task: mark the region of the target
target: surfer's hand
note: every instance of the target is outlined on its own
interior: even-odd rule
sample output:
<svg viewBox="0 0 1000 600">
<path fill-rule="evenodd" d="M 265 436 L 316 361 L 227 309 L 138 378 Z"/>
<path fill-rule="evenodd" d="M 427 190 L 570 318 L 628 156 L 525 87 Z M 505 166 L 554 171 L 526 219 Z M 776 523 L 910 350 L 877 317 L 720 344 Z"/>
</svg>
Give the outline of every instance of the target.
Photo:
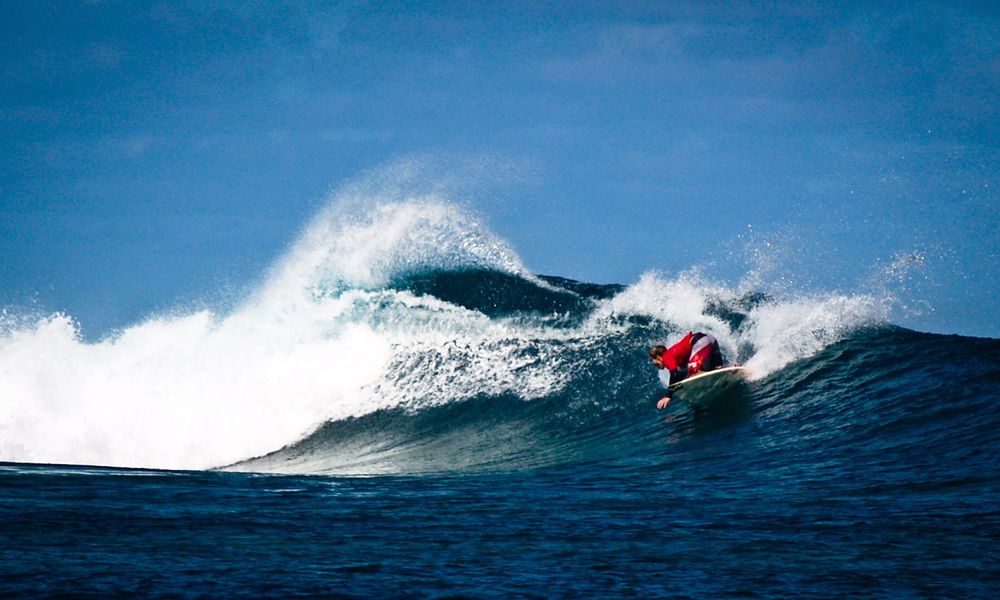
<svg viewBox="0 0 1000 600">
<path fill-rule="evenodd" d="M 671 399 L 670 397 L 662 397 L 658 402 L 656 406 L 658 410 L 661 410 L 667 407 L 668 404 L 670 403 Z"/>
</svg>

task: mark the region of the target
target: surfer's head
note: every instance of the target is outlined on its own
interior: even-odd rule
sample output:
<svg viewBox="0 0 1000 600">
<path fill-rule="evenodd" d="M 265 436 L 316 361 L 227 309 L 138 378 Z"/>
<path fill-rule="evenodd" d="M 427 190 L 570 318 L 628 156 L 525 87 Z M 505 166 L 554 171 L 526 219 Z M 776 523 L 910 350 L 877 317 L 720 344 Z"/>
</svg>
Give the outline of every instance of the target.
<svg viewBox="0 0 1000 600">
<path fill-rule="evenodd" d="M 665 346 L 661 345 L 656 345 L 650 349 L 649 353 L 649 357 L 654 366 L 659 369 L 664 369 L 664 364 L 662 360 L 662 356 L 667 350 Z"/>
</svg>

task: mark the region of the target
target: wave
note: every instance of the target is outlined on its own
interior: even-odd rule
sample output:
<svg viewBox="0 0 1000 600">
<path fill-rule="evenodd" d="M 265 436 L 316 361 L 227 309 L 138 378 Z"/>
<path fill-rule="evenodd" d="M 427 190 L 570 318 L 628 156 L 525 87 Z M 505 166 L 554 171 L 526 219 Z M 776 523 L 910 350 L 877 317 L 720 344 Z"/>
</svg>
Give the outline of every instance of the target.
<svg viewBox="0 0 1000 600">
<path fill-rule="evenodd" d="M 525 469 L 544 466 L 605 462 L 617 469 L 676 463 L 676 455 L 690 452 L 702 437 L 742 425 L 731 452 L 755 455 L 755 460 L 773 460 L 787 469 L 792 455 L 808 453 L 800 468 L 815 468 L 817 461 L 858 460 L 897 472 L 914 463 L 937 463 L 957 454 L 969 459 L 982 453 L 976 449 L 1000 445 L 999 420 L 991 405 L 1000 379 L 1000 341 L 962 339 L 965 381 L 956 389 L 941 369 L 928 368 L 935 350 L 960 340 L 885 326 L 857 329 L 848 337 L 753 383 L 749 391 L 733 393 L 703 410 L 658 414 L 652 406 L 660 391 L 640 359 L 645 335 L 636 330 L 595 349 L 605 360 L 589 360 L 587 373 L 579 373 L 558 392 L 530 402 L 515 394 L 482 392 L 471 398 L 419 410 L 397 407 L 326 424 L 305 439 L 268 455 L 229 466 L 232 470 L 292 473 L 377 474 Z M 981 457 L 961 468 L 953 464 L 940 476 L 974 478 L 996 468 Z"/>
<path fill-rule="evenodd" d="M 5 317 L 0 325 L 0 461 L 195 469 L 220 467 L 301 472 L 404 472 L 445 469 L 510 468 L 623 455 L 615 448 L 636 436 L 640 455 L 662 439 L 663 425 L 648 410 L 659 384 L 645 361 L 645 348 L 692 330 L 710 331 L 719 339 L 725 356 L 750 368 L 761 389 L 776 389 L 775 372 L 784 380 L 818 366 L 817 357 L 870 332 L 888 332 L 888 300 L 869 294 L 778 295 L 712 281 L 693 270 L 671 277 L 649 272 L 632 285 L 601 285 L 530 273 L 508 243 L 494 235 L 467 209 L 434 197 L 370 197 L 351 189 L 320 213 L 244 302 L 225 312 L 206 310 L 159 315 L 93 343 L 84 342 L 72 317 L 59 314 L 33 319 Z"/>
</svg>

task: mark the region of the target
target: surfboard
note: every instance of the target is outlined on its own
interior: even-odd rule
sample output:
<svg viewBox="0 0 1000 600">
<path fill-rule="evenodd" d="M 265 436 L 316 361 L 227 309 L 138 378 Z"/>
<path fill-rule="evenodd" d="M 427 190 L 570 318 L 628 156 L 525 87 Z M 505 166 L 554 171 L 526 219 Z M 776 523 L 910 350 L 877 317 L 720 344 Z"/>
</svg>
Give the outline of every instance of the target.
<svg viewBox="0 0 1000 600">
<path fill-rule="evenodd" d="M 674 397 L 681 399 L 693 405 L 705 404 L 718 397 L 728 392 L 736 390 L 746 385 L 750 375 L 749 370 L 740 366 L 731 366 L 717 369 L 699 374 L 670 385 L 668 389 L 674 393 Z"/>
</svg>

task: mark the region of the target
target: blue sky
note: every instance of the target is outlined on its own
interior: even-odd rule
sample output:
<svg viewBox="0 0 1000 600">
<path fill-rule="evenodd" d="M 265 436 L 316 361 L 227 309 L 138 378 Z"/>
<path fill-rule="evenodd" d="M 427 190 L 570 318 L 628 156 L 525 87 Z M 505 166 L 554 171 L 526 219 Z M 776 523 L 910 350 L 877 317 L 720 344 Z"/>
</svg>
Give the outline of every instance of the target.
<svg viewBox="0 0 1000 600">
<path fill-rule="evenodd" d="M 669 275 L 700 264 L 713 276 L 735 282 L 747 271 L 746 253 L 774 252 L 779 276 L 808 289 L 855 291 L 896 254 L 918 252 L 925 264 L 899 291 L 919 312 L 900 315 L 902 324 L 924 330 L 1000 336 L 1000 176 L 1000 9 L 989 3 L 641 3 L 316 2 L 293 7 L 279 2 L 97 2 L 3 3 L 0 15 L 0 304 L 70 313 L 89 335 L 100 335 L 158 310 L 225 297 L 252 284 L 338 186 L 398 160 L 416 159 L 433 173 L 466 182 L 455 189 L 538 272 L 592 281 L 629 283 L 651 268 Z"/>
</svg>

